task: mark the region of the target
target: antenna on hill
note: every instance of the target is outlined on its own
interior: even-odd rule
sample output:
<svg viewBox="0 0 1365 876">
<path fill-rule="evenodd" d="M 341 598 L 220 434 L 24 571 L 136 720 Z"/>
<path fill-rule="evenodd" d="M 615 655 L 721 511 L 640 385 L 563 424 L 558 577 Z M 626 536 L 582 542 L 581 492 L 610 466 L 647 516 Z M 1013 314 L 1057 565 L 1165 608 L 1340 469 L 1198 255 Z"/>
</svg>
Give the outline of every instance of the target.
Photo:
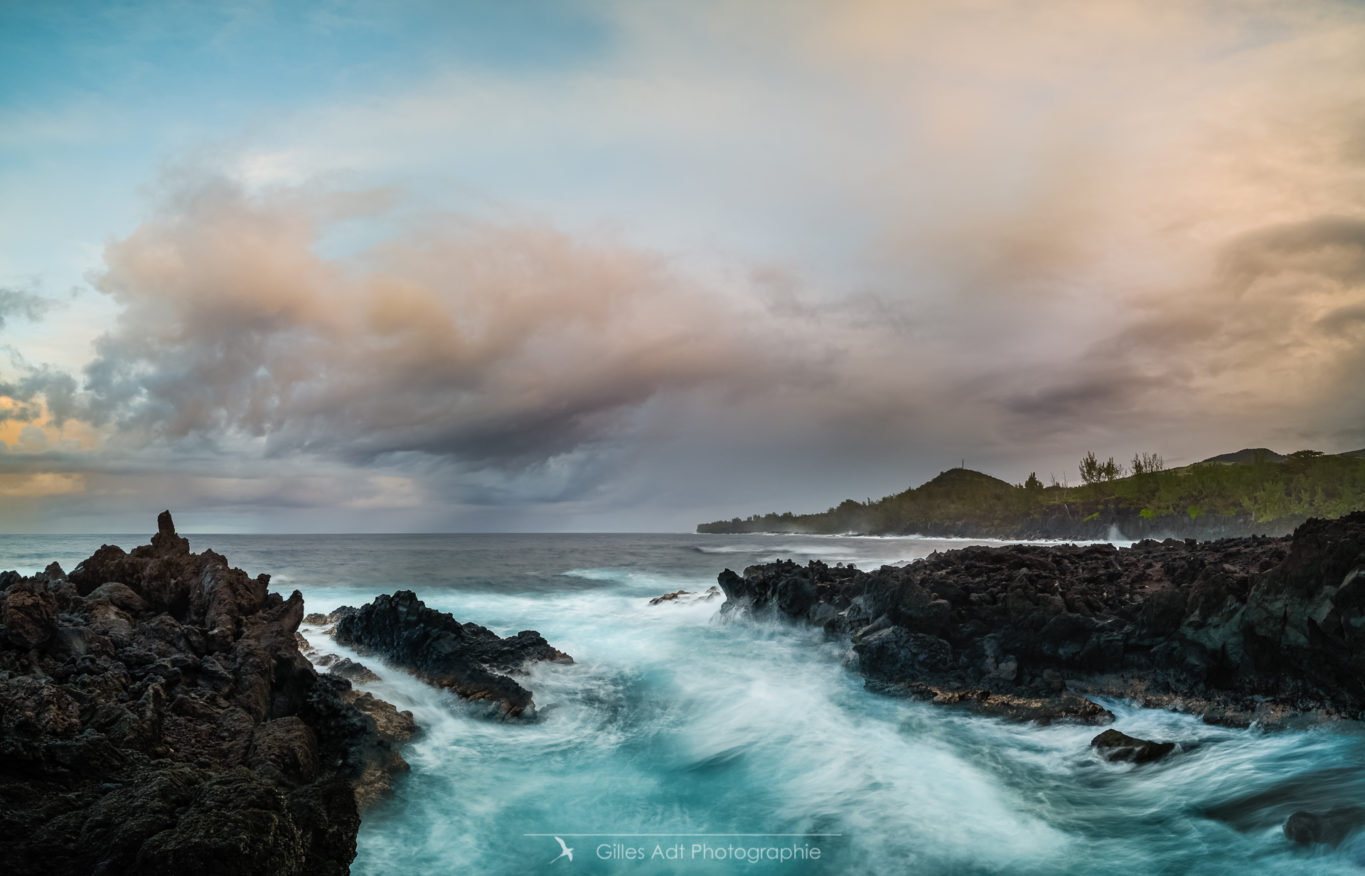
<svg viewBox="0 0 1365 876">
<path fill-rule="evenodd" d="M 962 458 L 960 468 L 965 469 L 965 458 Z"/>
</svg>

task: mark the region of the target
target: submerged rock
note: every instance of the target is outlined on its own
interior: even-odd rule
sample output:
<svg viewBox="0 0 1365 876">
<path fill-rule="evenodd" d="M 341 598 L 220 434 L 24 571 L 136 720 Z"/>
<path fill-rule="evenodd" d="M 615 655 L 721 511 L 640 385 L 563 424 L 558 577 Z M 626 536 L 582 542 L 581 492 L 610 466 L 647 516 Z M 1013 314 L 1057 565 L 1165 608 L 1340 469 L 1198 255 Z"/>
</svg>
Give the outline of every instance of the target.
<svg viewBox="0 0 1365 876">
<path fill-rule="evenodd" d="M 1102 758 L 1110 762 L 1130 762 L 1136 764 L 1141 764 L 1160 760 L 1172 752 L 1176 745 L 1172 742 L 1156 742 L 1133 737 L 1111 728 L 1102 732 L 1092 739 L 1091 746 L 1096 749 Z"/>
<path fill-rule="evenodd" d="M 1337 846 L 1351 834 L 1365 826 L 1365 807 L 1345 807 L 1321 812 L 1303 810 L 1295 812 L 1286 820 L 1283 830 L 1286 837 L 1296 844 L 1305 846 L 1320 845 Z"/>
<path fill-rule="evenodd" d="M 1356 718 L 1365 710 L 1365 511 L 1335 520 L 1309 520 L 1287 538 L 1247 538 L 1212 541 L 1144 541 L 1124 550 L 1107 545 L 972 547 L 939 553 L 902 567 L 888 566 L 869 572 L 815 561 L 803 566 L 787 560 L 719 574 L 718 582 L 727 597 L 721 612 L 777 615 L 849 637 L 861 672 L 881 690 L 905 693 L 1011 716 L 1104 719 L 1103 709 L 1076 709 L 1076 699 L 1087 694 L 1122 696 L 1150 705 L 1193 712 L 1216 724 L 1269 726 L 1327 716 Z"/>
<path fill-rule="evenodd" d="M 60 872 L 84 873 L 345 874 L 353 857 L 359 820 L 357 781 L 376 770 L 390 775 L 404 766 L 394 746 L 401 735 L 382 708 L 360 702 L 345 679 L 319 676 L 300 652 L 296 632 L 303 613 L 302 596 L 268 592 L 268 576 L 249 577 L 212 551 L 193 554 L 165 511 L 151 542 L 128 553 L 107 544 L 66 576 L 55 564 L 35 577 L 0 574 L 0 834 L 6 837 L 3 859 L 6 876 Z"/>
<path fill-rule="evenodd" d="M 339 643 L 368 649 L 409 670 L 428 683 L 451 690 L 463 698 L 492 704 L 503 718 L 533 717 L 535 712 L 531 692 L 504 673 L 518 672 L 529 661 L 573 662 L 567 654 L 554 648 L 536 631 L 523 631 L 506 639 L 477 624 L 459 622 L 449 614 L 427 608 L 414 592 L 405 590 L 377 597 L 374 601 L 340 617 L 334 636 Z"/>
</svg>

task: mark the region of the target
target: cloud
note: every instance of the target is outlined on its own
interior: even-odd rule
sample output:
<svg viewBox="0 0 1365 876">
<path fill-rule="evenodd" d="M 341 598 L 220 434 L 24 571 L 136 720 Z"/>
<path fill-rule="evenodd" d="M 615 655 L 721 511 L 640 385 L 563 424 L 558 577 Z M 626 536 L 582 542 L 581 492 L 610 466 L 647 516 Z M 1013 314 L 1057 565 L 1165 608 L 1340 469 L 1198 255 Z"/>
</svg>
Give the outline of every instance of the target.
<svg viewBox="0 0 1365 876">
<path fill-rule="evenodd" d="M 334 220 L 335 195 L 317 196 L 291 189 L 256 196 L 212 176 L 172 190 L 161 212 L 109 247 L 96 285 L 123 307 L 116 327 L 97 341 L 97 356 L 86 369 L 88 416 L 138 438 L 218 446 L 259 439 L 268 454 L 318 453 L 366 463 L 391 454 L 416 453 L 452 459 L 472 467 L 523 468 L 627 432 L 631 413 L 656 395 L 712 385 L 733 394 L 770 388 L 801 368 L 767 332 L 753 330 L 758 312 L 694 282 L 659 256 L 618 245 L 576 240 L 549 228 L 434 218 L 358 258 L 341 262 L 317 255 L 318 240 Z"/>
<path fill-rule="evenodd" d="M 31 366 L 17 355 L 12 357 L 11 365 L 18 374 L 10 378 L 0 377 L 0 425 L 10 421 L 29 422 L 36 421 L 46 414 L 54 425 L 59 426 L 78 412 L 77 382 L 71 375 L 45 366 Z"/>
<path fill-rule="evenodd" d="M 1337 308 L 1318 320 L 1317 326 L 1330 335 L 1343 336 L 1365 329 L 1365 304 Z"/>
<path fill-rule="evenodd" d="M 1260 280 L 1292 275 L 1301 283 L 1324 280 L 1344 289 L 1365 285 L 1365 218 L 1342 216 L 1319 216 L 1308 220 L 1265 228 L 1243 235 L 1226 248 L 1222 260 L 1224 280 L 1235 289 L 1242 290 Z"/>
<path fill-rule="evenodd" d="M 8 499 L 29 499 L 80 493 L 85 489 L 84 478 L 81 474 L 57 474 L 53 473 L 23 474 L 0 473 L 0 495 Z"/>
<path fill-rule="evenodd" d="M 151 184 L 157 200 L 109 242 L 93 280 L 117 313 L 77 380 L 55 369 L 17 364 L 4 375 L 9 471 L 87 471 L 90 491 L 145 481 L 159 470 L 241 482 L 195 481 L 195 497 L 235 508 L 473 508 L 506 521 L 528 507 L 545 516 L 677 502 L 728 512 L 828 504 L 848 494 L 897 490 L 962 459 L 1010 477 L 1071 468 L 1081 452 L 1161 451 L 1171 461 L 1284 439 L 1336 449 L 1362 445 L 1365 302 L 1365 108 L 1350 85 L 1365 80 L 1365 10 L 1349 3 L 831 3 L 798 2 L 611 4 L 593 8 L 609 37 L 578 62 L 509 70 L 448 55 L 281 109 L 273 104 L 194 152 L 200 168 L 171 172 Z M 99 451 L 16 444 L 22 428 L 41 418 L 98 429 Z"/>
<path fill-rule="evenodd" d="M 0 330 L 5 328 L 7 319 L 18 317 L 33 321 L 40 319 L 56 304 L 52 300 L 26 291 L 9 288 L 0 288 Z"/>
</svg>

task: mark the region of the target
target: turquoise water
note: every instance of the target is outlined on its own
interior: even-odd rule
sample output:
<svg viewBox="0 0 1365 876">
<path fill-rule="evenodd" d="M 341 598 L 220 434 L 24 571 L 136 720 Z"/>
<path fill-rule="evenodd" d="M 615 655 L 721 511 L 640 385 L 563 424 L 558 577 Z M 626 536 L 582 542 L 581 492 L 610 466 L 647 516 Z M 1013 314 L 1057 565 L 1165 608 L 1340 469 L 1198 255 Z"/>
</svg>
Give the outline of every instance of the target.
<svg viewBox="0 0 1365 876">
<path fill-rule="evenodd" d="M 477 873 L 887 873 L 1361 873 L 1365 844 L 1353 838 L 1340 849 L 1305 853 L 1288 845 L 1280 826 L 1292 810 L 1351 805 L 1365 799 L 1365 734 L 1351 727 L 1274 734 L 1209 727 L 1190 717 L 1108 703 L 1126 733 L 1179 741 L 1183 750 L 1166 762 L 1138 767 L 1102 763 L 1088 749 L 1095 728 L 1023 726 L 869 694 L 845 663 L 845 647 L 809 629 L 718 616 L 720 601 L 650 606 L 647 598 L 672 590 L 705 591 L 720 570 L 783 557 L 874 565 L 907 560 L 960 544 L 922 539 L 668 535 L 457 535 L 449 536 L 191 536 L 192 549 L 213 548 L 250 573 L 270 572 L 277 590 L 302 589 L 310 612 L 367 601 L 378 593 L 413 588 L 429 605 L 506 634 L 531 627 L 574 656 L 576 664 L 535 666 L 524 682 L 534 693 L 541 718 L 531 725 L 491 722 L 395 668 L 337 647 L 314 629 L 303 630 L 314 646 L 361 659 L 383 677 L 368 689 L 414 714 L 424 731 L 404 752 L 413 768 L 392 797 L 365 813 L 354 874 Z M 0 567 L 32 571 L 57 558 L 67 570 L 105 540 L 128 547 L 146 539 L 0 536 Z M 561 859 L 557 835 L 575 851 Z"/>
</svg>

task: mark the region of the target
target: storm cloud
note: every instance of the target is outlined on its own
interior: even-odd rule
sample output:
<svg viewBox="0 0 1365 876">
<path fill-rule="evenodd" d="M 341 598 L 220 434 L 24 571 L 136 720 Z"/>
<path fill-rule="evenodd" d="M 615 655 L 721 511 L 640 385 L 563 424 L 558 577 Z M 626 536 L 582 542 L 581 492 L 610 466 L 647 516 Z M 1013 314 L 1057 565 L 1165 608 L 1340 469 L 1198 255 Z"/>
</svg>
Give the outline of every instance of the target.
<svg viewBox="0 0 1365 876">
<path fill-rule="evenodd" d="M 713 389 L 733 398 L 770 390 L 806 370 L 806 355 L 792 355 L 793 334 L 777 330 L 771 315 L 692 281 L 661 256 L 606 242 L 582 242 L 545 227 L 488 225 L 437 216 L 347 262 L 318 256 L 319 239 L 337 218 L 326 209 L 330 198 L 290 192 L 253 196 L 223 179 L 207 179 L 171 193 L 163 212 L 105 250 L 107 269 L 94 283 L 122 306 L 117 327 L 96 341 L 97 357 L 85 368 L 89 419 L 143 439 L 221 446 L 235 439 L 262 439 L 265 454 L 320 453 L 363 464 L 391 454 L 416 453 L 455 459 L 467 465 L 519 469 L 628 432 L 630 413 L 660 394 Z"/>
</svg>

